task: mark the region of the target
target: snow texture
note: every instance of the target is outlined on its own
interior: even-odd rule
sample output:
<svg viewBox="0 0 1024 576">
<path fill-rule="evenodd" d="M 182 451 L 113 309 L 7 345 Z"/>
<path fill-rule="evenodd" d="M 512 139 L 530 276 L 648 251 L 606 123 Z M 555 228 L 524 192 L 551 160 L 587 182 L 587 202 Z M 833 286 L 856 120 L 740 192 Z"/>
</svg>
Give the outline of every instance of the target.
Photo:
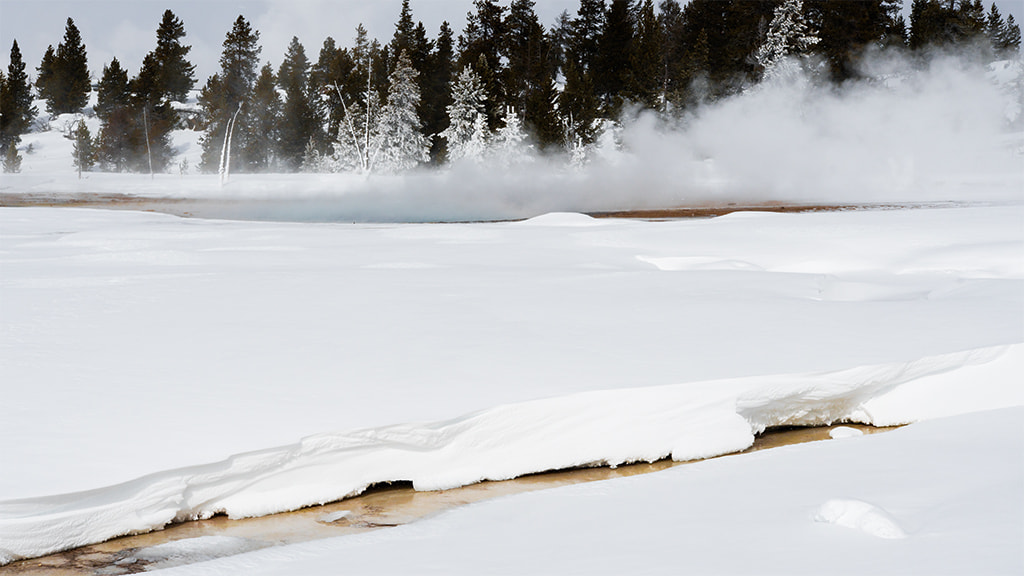
<svg viewBox="0 0 1024 576">
<path fill-rule="evenodd" d="M 374 482 L 405 480 L 424 491 L 572 466 L 708 457 L 744 449 L 766 427 L 845 421 L 891 424 L 1024 404 L 1024 325 L 1021 206 L 789 215 L 740 213 L 717 219 L 670 222 L 600 221 L 578 214 L 552 214 L 519 223 L 444 225 L 321 225 L 185 220 L 154 214 L 42 208 L 1 210 L 4 381 L 33 384 L 5 388 L 10 413 L 0 424 L 0 460 L 19 464 L 0 479 L 0 553 L 6 562 L 221 512 L 238 518 L 297 508 L 358 493 Z"/>
</svg>

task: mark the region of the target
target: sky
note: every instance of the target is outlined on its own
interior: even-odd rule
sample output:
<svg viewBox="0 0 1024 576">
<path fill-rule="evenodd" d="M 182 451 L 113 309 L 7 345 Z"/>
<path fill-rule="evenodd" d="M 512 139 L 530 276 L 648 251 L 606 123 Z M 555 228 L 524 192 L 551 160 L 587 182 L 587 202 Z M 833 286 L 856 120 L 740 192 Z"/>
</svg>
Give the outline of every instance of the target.
<svg viewBox="0 0 1024 576">
<path fill-rule="evenodd" d="M 356 26 L 362 22 L 371 36 L 385 42 L 391 38 L 401 7 L 401 0 L 0 0 L 0 62 L 6 74 L 12 40 L 17 40 L 32 78 L 48 45 L 57 46 L 62 40 L 67 17 L 73 18 L 82 35 L 88 54 L 88 63 L 95 80 L 101 78 L 103 66 L 116 57 L 132 76 L 136 74 L 145 55 L 155 47 L 155 33 L 165 9 L 170 9 L 183 21 L 187 36 L 183 42 L 192 46 L 190 60 L 196 67 L 198 86 L 217 70 L 222 41 L 239 14 L 244 15 L 261 34 L 261 60 L 279 66 L 291 37 L 298 36 L 310 59 L 315 61 L 325 37 L 331 36 L 342 46 L 350 46 Z M 411 0 L 414 19 L 423 22 L 431 37 L 435 37 L 442 22 L 447 20 L 458 36 L 464 26 L 466 13 L 472 8 L 472 0 Z M 549 27 L 563 10 L 574 13 L 579 0 L 538 0 L 535 8 L 542 23 Z M 1000 0 L 997 4 L 1004 16 L 1012 14 L 1018 23 L 1024 21 L 1024 3 L 1019 0 Z"/>
<path fill-rule="evenodd" d="M 183 22 L 187 35 L 183 42 L 192 46 L 190 61 L 196 65 L 199 84 L 216 72 L 224 38 L 239 14 L 244 15 L 261 34 L 262 59 L 278 67 L 292 37 L 298 37 L 310 59 L 315 61 L 325 38 L 331 36 L 342 46 L 350 45 L 360 22 L 372 36 L 384 42 L 390 40 L 401 9 L 400 0 L 0 0 L 0 62 L 6 71 L 12 39 L 16 38 L 32 77 L 48 45 L 56 46 L 62 41 L 67 17 L 73 18 L 82 35 L 87 50 L 90 69 L 97 80 L 102 75 L 102 67 L 115 57 L 133 74 L 137 73 L 145 54 L 155 48 L 157 28 L 165 9 L 171 9 Z M 447 20 L 458 36 L 464 26 L 466 13 L 472 8 L 472 0 L 411 0 L 414 20 L 423 22 L 430 37 L 435 38 L 442 22 Z M 548 27 L 563 10 L 575 11 L 578 0 L 540 0 L 536 9 L 542 22 Z"/>
</svg>

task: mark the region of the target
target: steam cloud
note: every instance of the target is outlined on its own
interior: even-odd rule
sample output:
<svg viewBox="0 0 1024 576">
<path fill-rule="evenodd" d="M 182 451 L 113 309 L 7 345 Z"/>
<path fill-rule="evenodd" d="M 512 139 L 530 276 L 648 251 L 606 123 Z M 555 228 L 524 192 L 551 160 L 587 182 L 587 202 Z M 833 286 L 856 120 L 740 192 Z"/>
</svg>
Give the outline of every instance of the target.
<svg viewBox="0 0 1024 576">
<path fill-rule="evenodd" d="M 647 112 L 626 123 L 621 133 L 622 150 L 605 150 L 582 169 L 568 168 L 564 158 L 533 157 L 531 162 L 508 169 L 470 163 L 397 177 L 358 178 L 319 175 L 297 180 L 303 191 L 284 193 L 272 186 L 259 192 L 262 176 L 238 181 L 229 185 L 251 201 L 223 208 L 237 217 L 321 221 L 450 221 L 524 218 L 552 211 L 588 212 L 733 203 L 787 202 L 833 204 L 907 202 L 1018 202 L 1024 200 L 1024 67 L 1020 59 L 981 66 L 964 57 L 944 55 L 923 64 L 900 58 L 876 56 L 864 65 L 872 79 L 837 87 L 817 84 L 801 78 L 782 83 L 758 85 L 744 93 L 701 108 L 673 128 Z"/>
</svg>

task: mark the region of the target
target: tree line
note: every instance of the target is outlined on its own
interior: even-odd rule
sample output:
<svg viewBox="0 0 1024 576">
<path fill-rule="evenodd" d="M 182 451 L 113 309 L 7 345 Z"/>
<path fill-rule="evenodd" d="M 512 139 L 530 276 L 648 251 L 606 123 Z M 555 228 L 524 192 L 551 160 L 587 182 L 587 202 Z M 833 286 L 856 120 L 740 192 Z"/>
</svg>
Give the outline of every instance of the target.
<svg viewBox="0 0 1024 576">
<path fill-rule="evenodd" d="M 179 105 L 197 85 L 183 23 L 168 9 L 157 27 L 156 48 L 147 54 L 133 78 L 116 58 L 105 65 L 99 82 L 91 87 L 85 45 L 73 21 L 68 18 L 62 43 L 47 50 L 31 84 L 15 40 L 6 76 L 0 71 L 0 143 L 8 171 L 18 168 L 17 144 L 34 119 L 32 87 L 53 115 L 82 111 L 93 88 L 98 94 L 94 110 L 102 125 L 95 137 L 81 121 L 74 133 L 76 164 L 83 169 L 165 172 L 172 158 L 170 131 L 184 126 L 203 131 L 200 169 L 207 171 L 325 171 L 400 172 L 419 165 L 489 156 L 511 161 L 524 141 L 541 150 L 565 150 L 575 157 L 595 142 L 602 129 L 628 111 L 651 109 L 670 116 L 738 92 L 763 79 L 785 73 L 795 57 L 819 63 L 811 69 L 819 81 L 840 83 L 859 79 L 859 60 L 871 49 L 892 49 L 920 53 L 933 46 L 972 46 L 991 59 L 1019 53 L 1021 31 L 1011 15 L 1004 19 L 994 3 L 986 12 L 981 0 L 912 0 L 909 24 L 903 19 L 903 0 L 690 0 L 580 0 L 575 15 L 564 11 L 549 28 L 539 22 L 533 0 L 474 0 L 459 37 L 445 21 L 433 38 L 413 15 L 409 0 L 403 0 L 393 36 L 386 44 L 371 38 L 360 24 L 347 48 L 326 37 L 314 62 L 294 37 L 277 68 L 261 61 L 260 34 L 240 15 L 224 39 L 219 70 L 200 87 L 197 113 Z"/>
</svg>

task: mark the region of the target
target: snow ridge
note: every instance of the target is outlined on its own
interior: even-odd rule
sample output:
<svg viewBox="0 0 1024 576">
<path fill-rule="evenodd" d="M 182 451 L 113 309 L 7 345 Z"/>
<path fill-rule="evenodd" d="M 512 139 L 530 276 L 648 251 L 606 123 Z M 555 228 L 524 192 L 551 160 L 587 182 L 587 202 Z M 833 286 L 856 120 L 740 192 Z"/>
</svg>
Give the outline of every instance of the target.
<svg viewBox="0 0 1024 576">
<path fill-rule="evenodd" d="M 954 388 L 967 395 L 977 381 L 972 370 L 982 365 L 1002 395 L 992 401 L 999 405 L 1023 403 L 1014 381 L 1024 360 L 1024 344 L 927 357 L 915 361 L 858 367 L 836 372 L 751 377 L 635 389 L 594 391 L 491 408 L 448 421 L 404 424 L 349 432 L 314 435 L 292 445 L 236 455 L 223 461 L 152 474 L 123 484 L 72 494 L 0 502 L 0 564 L 103 541 L 117 536 L 154 530 L 173 522 L 207 518 L 222 512 L 235 519 L 263 515 L 329 502 L 357 494 L 376 482 L 407 480 L 418 490 L 440 490 L 487 480 L 501 480 L 535 472 L 589 465 L 610 465 L 662 459 L 691 460 L 739 451 L 752 445 L 754 434 L 772 426 L 830 424 L 841 420 L 877 424 L 865 404 L 879 405 L 889 420 L 913 412 L 911 408 L 929 390 L 929 380 L 938 378 L 947 394 Z M 889 395 L 911 381 L 919 394 Z"/>
</svg>

